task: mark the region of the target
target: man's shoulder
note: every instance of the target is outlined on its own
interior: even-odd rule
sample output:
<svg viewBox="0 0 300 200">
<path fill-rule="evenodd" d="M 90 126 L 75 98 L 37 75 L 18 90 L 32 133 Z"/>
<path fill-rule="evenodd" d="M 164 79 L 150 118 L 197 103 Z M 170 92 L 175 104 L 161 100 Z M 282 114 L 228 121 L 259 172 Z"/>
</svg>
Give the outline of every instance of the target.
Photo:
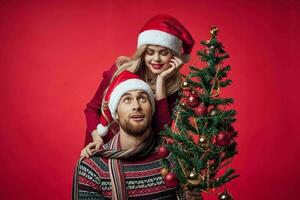
<svg viewBox="0 0 300 200">
<path fill-rule="evenodd" d="M 98 151 L 94 153 L 91 157 L 83 159 L 82 162 L 85 164 L 87 164 L 93 168 L 98 168 L 103 171 L 108 171 L 108 158 L 101 156 L 96 153 L 102 150 L 108 150 L 110 149 L 111 141 L 109 141 L 109 142 L 102 145 Z"/>
<path fill-rule="evenodd" d="M 80 164 L 80 166 L 88 168 L 91 170 L 92 170 L 99 174 L 104 173 L 108 171 L 109 171 L 108 164 L 108 159 L 104 158 L 100 156 L 91 156 L 91 157 L 83 159 Z"/>
</svg>

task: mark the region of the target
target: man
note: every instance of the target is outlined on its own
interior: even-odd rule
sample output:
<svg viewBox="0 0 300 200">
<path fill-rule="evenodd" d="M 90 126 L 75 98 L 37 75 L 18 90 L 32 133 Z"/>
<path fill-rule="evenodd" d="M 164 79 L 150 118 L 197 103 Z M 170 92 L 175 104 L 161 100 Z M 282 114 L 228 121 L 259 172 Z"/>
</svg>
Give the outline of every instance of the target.
<svg viewBox="0 0 300 200">
<path fill-rule="evenodd" d="M 120 131 L 109 143 L 104 145 L 101 149 L 93 153 L 91 157 L 79 160 L 75 171 L 73 189 L 73 199 L 112 199 L 116 200 L 131 199 L 176 199 L 176 188 L 166 186 L 160 173 L 161 168 L 160 159 L 156 153 L 157 141 L 158 135 L 154 136 L 150 126 L 155 107 L 154 102 L 154 96 L 152 91 L 148 84 L 143 81 L 136 75 L 128 71 L 124 71 L 115 78 L 109 87 L 104 97 L 108 104 L 108 108 L 103 110 L 105 117 L 100 119 L 101 126 L 99 131 L 105 132 L 110 123 L 115 120 L 119 123 Z M 88 156 L 90 147 L 95 146 L 95 143 L 91 143 L 85 150 L 85 155 Z"/>
</svg>

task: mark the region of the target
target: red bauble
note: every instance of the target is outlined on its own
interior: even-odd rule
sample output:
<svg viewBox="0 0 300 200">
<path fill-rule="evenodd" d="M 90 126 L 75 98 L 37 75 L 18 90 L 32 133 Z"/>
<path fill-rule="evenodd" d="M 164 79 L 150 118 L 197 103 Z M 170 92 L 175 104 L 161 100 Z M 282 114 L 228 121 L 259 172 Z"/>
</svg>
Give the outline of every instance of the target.
<svg viewBox="0 0 300 200">
<path fill-rule="evenodd" d="M 167 187 L 175 187 L 177 186 L 179 182 L 175 173 L 171 172 L 170 172 L 164 177 L 164 181 Z"/>
<path fill-rule="evenodd" d="M 188 98 L 187 103 L 189 106 L 193 108 L 198 106 L 200 104 L 200 100 L 197 94 L 193 93 L 191 93 L 191 94 Z"/>
<path fill-rule="evenodd" d="M 237 136 L 236 135 L 236 133 L 234 127 L 230 125 L 227 130 L 227 132 L 230 136 L 231 137 Z"/>
<path fill-rule="evenodd" d="M 192 132 L 188 132 L 188 134 L 196 145 L 197 144 L 199 143 L 200 136 L 199 135 Z"/>
<path fill-rule="evenodd" d="M 200 105 L 194 109 L 196 114 L 199 115 L 203 115 L 207 114 L 207 108 L 204 103 L 200 103 Z"/>
<path fill-rule="evenodd" d="M 181 103 L 186 104 L 187 104 L 188 100 L 188 98 L 184 97 L 183 96 L 180 100 Z"/>
<path fill-rule="evenodd" d="M 213 108 L 214 109 L 216 108 L 212 105 L 208 105 L 207 110 L 209 114 Z"/>
<path fill-rule="evenodd" d="M 222 131 L 220 132 L 219 132 L 215 138 L 215 143 L 219 146 L 226 146 L 230 144 L 231 140 L 231 138 L 229 134 L 223 131 Z"/>
<path fill-rule="evenodd" d="M 191 94 L 191 90 L 185 89 L 187 90 L 183 90 L 182 93 L 184 97 L 189 97 Z"/>
<path fill-rule="evenodd" d="M 178 133 L 179 131 L 178 127 L 176 125 L 174 120 L 172 120 L 171 125 L 171 131 L 174 133 Z"/>
<path fill-rule="evenodd" d="M 204 51 L 205 54 L 209 54 L 210 52 L 211 51 L 207 48 L 205 48 Z"/>
<path fill-rule="evenodd" d="M 196 127 L 197 125 L 195 117 L 189 117 L 188 120 L 189 123 L 192 127 Z"/>
<path fill-rule="evenodd" d="M 163 158 L 167 157 L 170 153 L 170 151 L 164 146 L 160 146 L 158 149 L 157 153 L 159 157 Z"/>
<path fill-rule="evenodd" d="M 204 92 L 204 90 L 200 87 L 194 87 L 193 90 L 195 91 L 199 94 L 203 94 Z"/>
</svg>

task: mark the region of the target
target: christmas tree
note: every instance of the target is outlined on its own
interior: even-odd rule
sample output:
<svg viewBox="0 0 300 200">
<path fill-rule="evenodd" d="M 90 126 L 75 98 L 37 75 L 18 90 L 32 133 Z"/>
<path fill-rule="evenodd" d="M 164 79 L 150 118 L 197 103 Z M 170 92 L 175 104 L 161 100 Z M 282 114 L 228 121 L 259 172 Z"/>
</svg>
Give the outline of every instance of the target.
<svg viewBox="0 0 300 200">
<path fill-rule="evenodd" d="M 201 197 L 202 192 L 214 193 L 215 189 L 225 184 L 238 176 L 233 168 L 228 167 L 232 160 L 233 156 L 237 154 L 237 144 L 235 140 L 237 133 L 232 124 L 236 121 L 236 111 L 230 108 L 234 102 L 232 98 L 227 98 L 221 97 L 221 89 L 229 86 L 232 82 L 227 76 L 231 68 L 228 64 L 224 66 L 224 60 L 230 56 L 225 52 L 224 47 L 217 37 L 218 29 L 214 26 L 210 31 L 211 36 L 209 40 L 200 42 L 204 49 L 198 51 L 197 53 L 202 62 L 206 65 L 201 68 L 190 65 L 190 71 L 188 75 L 184 77 L 177 102 L 172 115 L 172 123 L 160 133 L 163 139 L 161 145 L 158 150 L 158 154 L 162 157 L 162 162 L 163 166 L 161 173 L 167 186 L 174 186 L 178 184 L 185 190 L 194 191 L 199 192 L 199 196 Z M 233 199 L 232 195 L 226 190 L 218 195 L 218 199 Z M 171 151 L 170 160 L 166 158 Z"/>
</svg>

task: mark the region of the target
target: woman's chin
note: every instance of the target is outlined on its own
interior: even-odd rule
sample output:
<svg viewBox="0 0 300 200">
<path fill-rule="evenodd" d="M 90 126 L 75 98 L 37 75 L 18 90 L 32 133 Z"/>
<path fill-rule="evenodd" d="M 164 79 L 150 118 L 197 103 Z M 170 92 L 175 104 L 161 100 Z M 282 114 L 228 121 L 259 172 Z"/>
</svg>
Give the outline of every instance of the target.
<svg viewBox="0 0 300 200">
<path fill-rule="evenodd" d="M 162 72 L 166 70 L 166 68 L 165 67 L 159 68 L 155 68 L 151 67 L 150 70 L 152 74 L 157 75 L 161 74 Z"/>
<path fill-rule="evenodd" d="M 147 75 L 151 75 L 150 74 L 152 75 L 155 75 L 156 76 L 162 73 L 164 71 L 160 69 L 149 68 L 151 69 L 147 71 L 151 73 L 149 74 Z"/>
<path fill-rule="evenodd" d="M 161 70 L 155 69 L 150 71 L 152 72 L 152 73 L 156 75 L 158 75 L 162 73 L 164 71 L 160 69 Z"/>
</svg>

